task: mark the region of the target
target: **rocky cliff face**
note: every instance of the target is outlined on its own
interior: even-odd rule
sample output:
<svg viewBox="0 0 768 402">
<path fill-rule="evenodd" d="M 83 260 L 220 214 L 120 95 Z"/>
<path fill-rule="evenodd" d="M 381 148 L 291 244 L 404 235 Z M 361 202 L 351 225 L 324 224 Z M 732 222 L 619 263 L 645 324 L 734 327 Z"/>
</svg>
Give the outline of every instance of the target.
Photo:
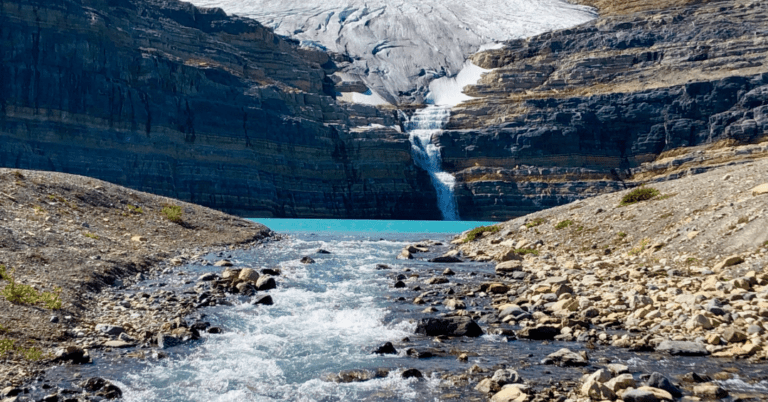
<svg viewBox="0 0 768 402">
<path fill-rule="evenodd" d="M 768 4 L 759 1 L 621 2 L 602 0 L 591 2 L 606 11 L 600 19 L 574 28 L 507 43 L 504 48 L 476 54 L 473 61 L 481 67 L 496 69 L 465 92 L 478 98 L 454 110 L 449 129 L 434 140 L 442 147 L 444 167 L 458 176 L 457 198 L 463 219 L 506 219 L 587 196 L 623 188 L 645 163 L 656 160 L 662 153 L 679 148 L 726 141 L 755 142 L 768 136 Z"/>
<path fill-rule="evenodd" d="M 331 78 L 336 63 L 326 53 L 304 50 L 254 21 L 228 16 L 219 9 L 201 9 L 175 1 L 147 0 L 1 0 L 0 9 L 0 166 L 49 170 L 91 176 L 123 185 L 247 216 L 371 218 L 439 218 L 434 191 L 426 174 L 413 165 L 407 136 L 397 131 L 395 114 L 365 106 L 337 104 L 329 94 L 336 94 Z"/>
</svg>

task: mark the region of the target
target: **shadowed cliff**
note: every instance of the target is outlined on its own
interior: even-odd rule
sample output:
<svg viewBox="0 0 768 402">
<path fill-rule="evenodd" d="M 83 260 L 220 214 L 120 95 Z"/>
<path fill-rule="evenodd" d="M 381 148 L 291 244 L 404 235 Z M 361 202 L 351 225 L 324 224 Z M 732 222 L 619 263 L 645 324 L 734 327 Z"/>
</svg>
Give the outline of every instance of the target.
<svg viewBox="0 0 768 402">
<path fill-rule="evenodd" d="M 1 0 L 0 5 L 0 166 L 55 171 L 84 175 L 242 215 L 262 217 L 301 217 L 437 219 L 436 196 L 426 173 L 413 166 L 407 136 L 399 132 L 394 114 L 366 106 L 337 104 L 329 94 L 336 94 L 329 74 L 335 72 L 335 61 L 326 53 L 302 49 L 254 21 L 230 16 L 217 9 L 201 9 L 175 1 L 145 0 Z"/>
</svg>

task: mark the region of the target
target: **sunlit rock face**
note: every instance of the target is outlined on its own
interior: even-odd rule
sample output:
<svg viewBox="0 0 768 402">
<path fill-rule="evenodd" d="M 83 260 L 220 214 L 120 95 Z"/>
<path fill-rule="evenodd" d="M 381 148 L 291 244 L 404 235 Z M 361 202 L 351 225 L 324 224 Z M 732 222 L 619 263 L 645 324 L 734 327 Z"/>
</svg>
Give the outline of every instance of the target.
<svg viewBox="0 0 768 402">
<path fill-rule="evenodd" d="M 305 46 L 314 46 L 351 56 L 350 64 L 344 70 L 352 76 L 361 79 L 374 91 L 391 103 L 420 103 L 426 94 L 429 83 L 433 78 L 458 74 L 468 57 L 483 46 L 510 39 L 527 37 L 549 31 L 573 26 L 593 19 L 596 15 L 592 9 L 555 0 L 286 0 L 191 0 L 196 6 L 219 7 L 229 13 L 251 17 L 272 28 L 278 33 L 300 40 Z"/>
</svg>

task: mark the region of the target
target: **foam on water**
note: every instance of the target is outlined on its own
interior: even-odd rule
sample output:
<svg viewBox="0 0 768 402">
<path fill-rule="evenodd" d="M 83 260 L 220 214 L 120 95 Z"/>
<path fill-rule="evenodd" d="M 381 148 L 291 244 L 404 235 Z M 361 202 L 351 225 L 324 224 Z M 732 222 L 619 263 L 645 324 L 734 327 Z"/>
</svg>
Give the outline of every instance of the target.
<svg viewBox="0 0 768 402">
<path fill-rule="evenodd" d="M 318 378 L 320 373 L 336 373 L 343 370 L 381 367 L 383 357 L 370 354 L 372 346 L 411 335 L 414 328 L 412 323 L 387 320 L 387 311 L 380 296 L 388 291 L 386 277 L 376 274 L 375 264 L 391 257 L 406 243 L 371 241 L 342 241 L 333 243 L 293 239 L 282 247 L 273 249 L 254 261 L 235 261 L 246 265 L 279 263 L 283 271 L 278 289 L 269 292 L 275 301 L 273 306 L 254 306 L 246 303 L 218 310 L 214 317 L 215 323 L 227 329 L 224 334 L 210 335 L 187 356 L 161 361 L 138 372 L 128 373 L 120 382 L 127 401 L 289 401 L 364 400 L 374 394 L 385 399 L 387 394 L 398 400 L 424 400 L 424 391 L 437 387 L 439 380 L 420 381 L 403 379 L 395 372 L 388 377 L 360 383 L 345 384 L 329 383 Z M 305 265 L 298 262 L 299 256 L 313 252 L 319 248 L 328 248 L 334 253 L 325 258 L 317 258 L 317 264 Z"/>
</svg>

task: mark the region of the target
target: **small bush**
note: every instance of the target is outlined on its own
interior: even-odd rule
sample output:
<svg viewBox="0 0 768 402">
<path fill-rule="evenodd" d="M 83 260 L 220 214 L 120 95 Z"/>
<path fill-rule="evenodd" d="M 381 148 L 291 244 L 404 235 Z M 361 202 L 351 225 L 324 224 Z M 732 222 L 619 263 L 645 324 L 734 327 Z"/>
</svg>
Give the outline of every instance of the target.
<svg viewBox="0 0 768 402">
<path fill-rule="evenodd" d="M 130 212 L 138 214 L 143 214 L 144 212 L 142 208 L 140 207 L 134 206 L 129 204 L 127 207 Z"/>
<path fill-rule="evenodd" d="M 499 226 L 493 225 L 491 226 L 482 226 L 474 229 L 470 231 L 464 239 L 464 244 L 475 240 L 479 237 L 485 232 L 496 233 L 500 230 Z"/>
<path fill-rule="evenodd" d="M 163 207 L 161 214 L 166 217 L 169 221 L 176 223 L 180 223 L 182 220 L 182 210 L 180 206 L 171 205 Z"/>
<path fill-rule="evenodd" d="M 99 236 L 96 235 L 91 233 L 85 233 L 84 235 L 89 238 L 96 240 L 99 240 Z"/>
<path fill-rule="evenodd" d="M 629 205 L 639 202 L 649 200 L 661 194 L 657 189 L 649 187 L 641 187 L 632 191 L 623 197 L 621 203 L 622 206 Z"/>
<path fill-rule="evenodd" d="M 17 284 L 13 275 L 14 271 L 8 273 L 5 265 L 0 265 L 0 279 L 10 282 L 0 293 L 4 297 L 10 302 L 16 304 L 34 304 L 41 303 L 47 308 L 53 310 L 61 309 L 62 305 L 60 298 L 62 288 L 57 288 L 52 292 L 39 292 L 30 285 Z"/>
<path fill-rule="evenodd" d="M 575 223 L 571 220 L 565 220 L 560 222 L 555 226 L 555 229 L 560 230 L 569 227 Z"/>
<path fill-rule="evenodd" d="M 650 239 L 643 239 L 638 246 L 629 251 L 628 254 L 631 256 L 637 255 L 644 251 L 650 243 Z"/>
<path fill-rule="evenodd" d="M 11 353 L 18 353 L 22 357 L 27 360 L 32 361 L 41 361 L 44 357 L 43 351 L 35 347 L 26 348 L 15 345 L 15 340 L 7 339 L 0 339 L 0 357 L 3 357 Z"/>
<path fill-rule="evenodd" d="M 525 255 L 529 254 L 537 256 L 539 255 L 539 251 L 534 249 L 522 248 L 521 249 L 517 249 L 516 248 L 515 253 L 521 255 Z"/>
<path fill-rule="evenodd" d="M 545 219 L 541 218 L 537 218 L 529 222 L 525 225 L 528 228 L 533 228 L 541 225 L 545 223 L 546 221 Z"/>
<path fill-rule="evenodd" d="M 618 237 L 623 239 L 624 238 L 628 235 L 624 232 L 619 232 L 617 235 Z"/>
</svg>

